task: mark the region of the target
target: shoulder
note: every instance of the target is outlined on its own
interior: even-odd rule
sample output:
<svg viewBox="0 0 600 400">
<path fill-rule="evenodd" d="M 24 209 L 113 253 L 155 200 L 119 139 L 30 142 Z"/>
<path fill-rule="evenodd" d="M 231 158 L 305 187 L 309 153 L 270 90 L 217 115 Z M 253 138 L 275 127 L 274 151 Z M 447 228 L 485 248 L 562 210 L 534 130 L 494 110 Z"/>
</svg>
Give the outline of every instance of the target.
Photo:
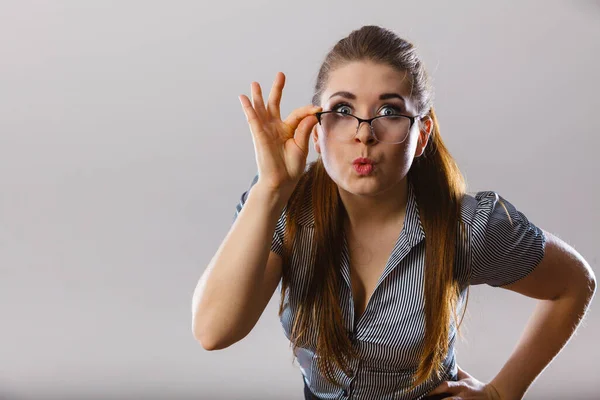
<svg viewBox="0 0 600 400">
<path fill-rule="evenodd" d="M 476 217 L 491 213 L 495 209 L 497 205 L 501 203 L 502 198 L 496 191 L 488 190 L 480 191 L 473 194 L 465 193 L 462 198 L 460 212 L 461 219 L 466 225 L 471 225 L 476 221 Z"/>
</svg>

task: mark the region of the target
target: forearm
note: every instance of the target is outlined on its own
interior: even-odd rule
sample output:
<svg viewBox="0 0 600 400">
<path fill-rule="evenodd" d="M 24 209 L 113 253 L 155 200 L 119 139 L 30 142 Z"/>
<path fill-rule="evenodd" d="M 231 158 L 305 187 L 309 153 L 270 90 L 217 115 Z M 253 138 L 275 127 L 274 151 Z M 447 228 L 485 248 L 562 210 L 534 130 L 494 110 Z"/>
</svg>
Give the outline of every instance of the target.
<svg viewBox="0 0 600 400">
<path fill-rule="evenodd" d="M 264 298 L 262 285 L 267 261 L 276 223 L 283 209 L 285 200 L 275 193 L 267 192 L 256 184 L 250 191 L 242 209 L 199 281 L 194 293 L 192 306 L 194 335 L 204 344 L 228 341 L 241 335 L 255 324 L 262 311 L 260 306 Z"/>
<path fill-rule="evenodd" d="M 593 291 L 589 293 L 584 290 L 585 296 L 580 293 L 566 294 L 555 300 L 540 300 L 528 322 L 524 331 L 514 351 L 499 373 L 490 383 L 497 389 L 503 400 L 521 399 L 531 384 L 566 344 L 571 337 L 584 316 L 593 295 Z"/>
</svg>

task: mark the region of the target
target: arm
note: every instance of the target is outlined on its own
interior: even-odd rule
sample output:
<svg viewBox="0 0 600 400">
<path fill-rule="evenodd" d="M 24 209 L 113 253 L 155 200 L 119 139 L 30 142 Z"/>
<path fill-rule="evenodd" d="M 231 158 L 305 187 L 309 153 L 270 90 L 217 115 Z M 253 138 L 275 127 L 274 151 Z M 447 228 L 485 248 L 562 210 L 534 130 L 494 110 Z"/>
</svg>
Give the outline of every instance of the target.
<svg viewBox="0 0 600 400">
<path fill-rule="evenodd" d="M 254 326 L 262 313 L 282 276 L 282 259 L 277 253 L 270 251 L 281 214 L 305 170 L 311 131 L 318 121 L 315 115 L 321 108 L 311 104 L 296 109 L 283 121 L 280 115 L 280 102 L 285 80 L 284 73 L 278 72 L 266 105 L 258 82 L 251 83 L 252 101 L 245 95 L 240 94 L 239 98 L 251 130 L 258 170 L 256 184 L 250 189 L 249 196 L 227 235 L 200 279 L 194 293 L 192 309 L 193 318 L 192 327 L 195 338 L 207 349 L 219 349 L 229 346 L 247 335 Z M 281 250 L 279 239 L 275 251 Z"/>
<path fill-rule="evenodd" d="M 593 272 L 588 264 L 577 251 L 552 234 L 544 231 L 546 238 L 544 257 L 535 270 L 521 280 L 502 287 L 504 288 L 540 300 L 537 305 L 515 349 L 504 366 L 490 383 L 499 393 L 501 399 L 521 399 L 531 384 L 566 344 L 582 320 L 595 292 L 596 280 Z"/>
<path fill-rule="evenodd" d="M 194 336 L 206 350 L 222 349 L 240 340 L 248 334 L 254 326 L 268 303 L 281 277 L 281 256 L 269 251 L 276 225 L 287 200 L 277 193 L 264 189 L 259 183 L 251 187 L 246 201 L 230 230 L 199 280 L 193 296 L 192 312 L 193 316 L 192 327 Z"/>
</svg>

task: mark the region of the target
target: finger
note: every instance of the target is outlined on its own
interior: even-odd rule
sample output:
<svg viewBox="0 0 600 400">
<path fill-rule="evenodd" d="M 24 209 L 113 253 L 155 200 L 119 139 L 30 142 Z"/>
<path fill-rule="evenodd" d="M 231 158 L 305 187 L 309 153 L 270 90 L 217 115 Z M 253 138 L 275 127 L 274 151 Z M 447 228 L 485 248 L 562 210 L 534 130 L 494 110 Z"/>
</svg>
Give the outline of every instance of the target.
<svg viewBox="0 0 600 400">
<path fill-rule="evenodd" d="M 266 118 L 267 114 L 265 107 L 261 88 L 259 82 L 252 82 L 251 86 L 252 102 L 257 115 L 263 122 Z"/>
<path fill-rule="evenodd" d="M 309 151 L 309 142 L 312 129 L 317 122 L 317 118 L 313 115 L 309 115 L 302 120 L 296 129 L 296 133 L 294 138 L 296 143 L 301 149 L 304 153 L 308 155 Z"/>
<path fill-rule="evenodd" d="M 444 381 L 433 390 L 427 394 L 430 395 L 446 393 L 453 394 L 459 390 L 460 386 L 461 385 L 457 382 L 451 381 Z"/>
<path fill-rule="evenodd" d="M 268 99 L 267 112 L 274 118 L 280 119 L 280 103 L 283 89 L 285 85 L 285 76 L 282 72 L 278 72 L 273 83 Z"/>
<path fill-rule="evenodd" d="M 262 134 L 262 125 L 259 118 L 250 101 L 248 97 L 244 95 L 239 95 L 239 99 L 243 108 L 248 123 L 249 123 L 253 136 Z"/>
<path fill-rule="evenodd" d="M 309 105 L 302 107 L 295 110 L 285 119 L 284 123 L 288 126 L 294 131 L 295 131 L 299 124 L 306 116 L 313 115 L 317 112 L 321 110 L 321 107 L 316 106 L 312 105 Z"/>
</svg>

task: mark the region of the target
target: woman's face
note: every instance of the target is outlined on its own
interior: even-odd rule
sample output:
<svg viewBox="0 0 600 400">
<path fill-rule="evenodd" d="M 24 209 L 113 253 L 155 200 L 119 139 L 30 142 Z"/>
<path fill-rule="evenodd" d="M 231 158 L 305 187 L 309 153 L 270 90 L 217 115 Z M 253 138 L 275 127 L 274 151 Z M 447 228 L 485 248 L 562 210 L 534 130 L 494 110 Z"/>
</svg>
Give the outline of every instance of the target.
<svg viewBox="0 0 600 400">
<path fill-rule="evenodd" d="M 355 129 L 342 141 L 332 138 L 318 123 L 313 130 L 313 140 L 316 152 L 320 154 L 327 172 L 340 189 L 358 195 L 374 195 L 392 189 L 406 177 L 414 158 L 421 155 L 424 150 L 432 124 L 430 119 L 426 118 L 422 123 L 415 121 L 403 143 L 395 144 L 378 142 L 373 136 L 367 123 L 362 123 L 356 135 L 352 136 Z M 330 72 L 329 79 L 321 97 L 321 105 L 324 111 L 336 110 L 349 113 L 364 119 L 395 113 L 413 116 L 417 115 L 416 106 L 410 96 L 411 85 L 407 74 L 398 72 L 390 66 L 363 61 L 346 64 Z M 358 173 L 353 164 L 357 157 L 365 157 L 375 161 L 371 173 Z M 386 96 L 386 100 L 381 100 L 380 96 L 386 94 L 394 94 L 398 96 Z"/>
</svg>

